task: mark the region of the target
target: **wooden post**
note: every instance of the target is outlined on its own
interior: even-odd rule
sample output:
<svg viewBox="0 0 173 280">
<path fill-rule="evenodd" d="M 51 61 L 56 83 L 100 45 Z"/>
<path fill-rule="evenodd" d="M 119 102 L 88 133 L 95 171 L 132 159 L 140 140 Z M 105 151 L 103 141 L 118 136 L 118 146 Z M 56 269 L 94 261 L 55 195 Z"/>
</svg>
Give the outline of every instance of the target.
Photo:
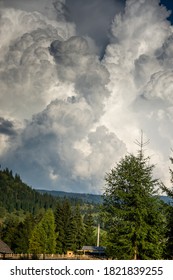
<svg viewBox="0 0 173 280">
<path fill-rule="evenodd" d="M 99 247 L 99 243 L 100 233 L 100 224 L 98 224 L 97 237 L 97 247 Z"/>
</svg>

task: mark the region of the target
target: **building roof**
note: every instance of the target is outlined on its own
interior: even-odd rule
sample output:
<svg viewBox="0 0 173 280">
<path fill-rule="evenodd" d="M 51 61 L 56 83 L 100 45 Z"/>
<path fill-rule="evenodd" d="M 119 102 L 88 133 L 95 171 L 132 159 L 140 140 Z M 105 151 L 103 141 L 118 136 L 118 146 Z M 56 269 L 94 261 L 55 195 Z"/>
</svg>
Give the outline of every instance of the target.
<svg viewBox="0 0 173 280">
<path fill-rule="evenodd" d="M 100 247 L 96 246 L 83 246 L 82 249 L 83 251 L 98 252 L 104 252 L 105 251 L 105 247 L 98 246 Z"/>
<path fill-rule="evenodd" d="M 0 253 L 5 254 L 9 254 L 13 253 L 11 249 L 10 249 L 8 245 L 1 240 L 0 241 Z"/>
</svg>

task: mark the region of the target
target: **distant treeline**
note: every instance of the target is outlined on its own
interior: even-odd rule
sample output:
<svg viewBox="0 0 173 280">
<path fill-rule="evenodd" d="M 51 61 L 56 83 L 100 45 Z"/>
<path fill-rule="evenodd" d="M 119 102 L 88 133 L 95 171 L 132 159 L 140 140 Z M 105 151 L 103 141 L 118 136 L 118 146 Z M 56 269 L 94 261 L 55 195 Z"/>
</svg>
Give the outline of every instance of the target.
<svg viewBox="0 0 173 280">
<path fill-rule="evenodd" d="M 79 202 L 91 204 L 101 204 L 103 201 L 103 197 L 104 196 L 95 194 L 81 193 L 76 193 L 70 192 L 58 191 L 44 190 L 38 189 L 37 191 L 43 194 L 47 193 L 55 197 L 62 198 L 69 198 L 67 199 L 74 201 L 72 200 L 77 200 Z"/>
</svg>

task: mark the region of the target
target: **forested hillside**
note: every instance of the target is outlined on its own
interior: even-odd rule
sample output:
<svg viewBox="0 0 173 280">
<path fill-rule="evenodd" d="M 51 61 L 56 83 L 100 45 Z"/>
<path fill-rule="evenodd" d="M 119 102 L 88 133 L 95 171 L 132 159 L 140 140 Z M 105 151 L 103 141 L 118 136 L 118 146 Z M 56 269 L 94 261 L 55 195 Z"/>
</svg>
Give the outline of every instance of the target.
<svg viewBox="0 0 173 280">
<path fill-rule="evenodd" d="M 77 200 L 79 202 L 93 204 L 101 204 L 103 201 L 103 197 L 102 195 L 92 194 L 80 193 L 76 193 L 60 191 L 56 191 L 44 190 L 38 189 L 38 193 L 39 192 L 43 194 L 45 194 L 46 193 L 59 198 L 66 198 L 72 200 Z"/>
<path fill-rule="evenodd" d="M 96 229 L 99 212 L 99 205 L 91 205 L 91 203 L 85 203 L 77 197 L 72 197 L 66 198 L 66 196 L 56 197 L 46 193 L 41 193 L 35 190 L 23 183 L 19 175 L 13 175 L 13 172 L 7 168 L 4 170 L 0 170 L 0 239 L 7 243 L 15 253 L 30 253 L 35 254 L 43 252 L 44 253 L 65 253 L 70 249 L 76 250 L 81 249 L 83 245 L 87 244 L 92 245 L 96 245 Z"/>
<path fill-rule="evenodd" d="M 97 204 L 101 204 L 103 201 L 103 196 L 99 195 L 81 193 L 71 193 L 60 191 L 37 190 L 33 189 L 27 185 L 23 182 L 18 174 L 13 175 L 13 172 L 7 168 L 0 171 L 0 205 L 1 213 L 4 208 L 8 212 L 12 212 L 15 210 L 22 210 L 26 212 L 35 213 L 42 208 L 46 209 L 51 208 L 55 208 L 57 200 L 61 200 L 67 198 L 73 205 L 77 203 L 81 204 L 84 210 L 86 205 L 87 204 L 95 205 L 95 210 L 97 213 Z M 169 203 L 173 200 L 165 195 L 160 197 L 164 202 Z"/>
<path fill-rule="evenodd" d="M 46 209 L 50 208 L 54 208 L 56 203 L 56 198 L 48 194 L 42 194 L 40 193 L 23 183 L 19 175 L 15 174 L 15 175 L 12 174 L 14 173 L 7 168 L 4 170 L 0 170 L 0 207 L 8 211 L 8 212 L 12 212 L 15 210 L 23 210 L 27 212 L 34 213 L 36 213 L 38 209 L 42 208 Z"/>
</svg>

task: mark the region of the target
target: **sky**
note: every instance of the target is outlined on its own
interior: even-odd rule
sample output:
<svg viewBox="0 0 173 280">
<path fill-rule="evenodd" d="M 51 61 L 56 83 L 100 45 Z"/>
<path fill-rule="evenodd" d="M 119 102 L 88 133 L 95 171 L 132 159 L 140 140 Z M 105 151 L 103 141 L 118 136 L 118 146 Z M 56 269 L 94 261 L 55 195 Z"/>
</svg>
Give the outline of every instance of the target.
<svg viewBox="0 0 173 280">
<path fill-rule="evenodd" d="M 145 155 L 150 157 L 150 163 L 155 165 L 154 176 L 164 182 L 167 186 L 171 188 L 169 169 L 171 165 L 169 158 L 172 154 L 173 144 L 173 21 L 171 13 L 173 6 L 171 1 L 145 0 L 49 0 L 5 0 L 0 2 L 0 156 L 0 162 L 2 169 L 7 167 L 21 176 L 22 180 L 34 188 L 38 189 L 59 190 L 73 192 L 102 194 L 105 186 L 104 177 L 128 152 L 136 154 L 139 148 L 135 143 L 141 139 L 141 130 L 143 134 L 143 141 L 149 143 L 145 148 Z"/>
</svg>

